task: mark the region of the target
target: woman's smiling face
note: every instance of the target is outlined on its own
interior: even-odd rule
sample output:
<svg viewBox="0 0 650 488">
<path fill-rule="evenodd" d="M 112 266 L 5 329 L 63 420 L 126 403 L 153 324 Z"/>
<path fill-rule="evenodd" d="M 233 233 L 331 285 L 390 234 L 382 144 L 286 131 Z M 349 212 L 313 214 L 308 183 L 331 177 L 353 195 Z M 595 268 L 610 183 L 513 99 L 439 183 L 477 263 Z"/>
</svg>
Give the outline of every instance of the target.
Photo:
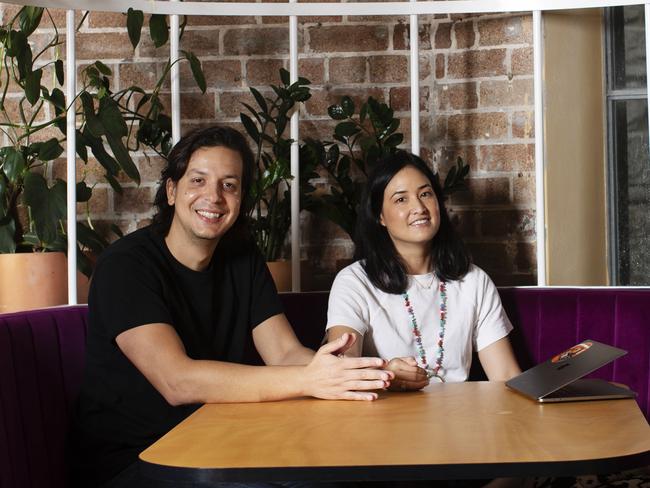
<svg viewBox="0 0 650 488">
<path fill-rule="evenodd" d="M 414 247 L 425 247 L 435 237 L 440 225 L 440 219 L 438 201 L 431 183 L 427 177 L 413 166 L 406 166 L 396 174 L 389 182 L 384 192 L 380 222 L 387 230 L 398 252 L 402 252 Z"/>
</svg>

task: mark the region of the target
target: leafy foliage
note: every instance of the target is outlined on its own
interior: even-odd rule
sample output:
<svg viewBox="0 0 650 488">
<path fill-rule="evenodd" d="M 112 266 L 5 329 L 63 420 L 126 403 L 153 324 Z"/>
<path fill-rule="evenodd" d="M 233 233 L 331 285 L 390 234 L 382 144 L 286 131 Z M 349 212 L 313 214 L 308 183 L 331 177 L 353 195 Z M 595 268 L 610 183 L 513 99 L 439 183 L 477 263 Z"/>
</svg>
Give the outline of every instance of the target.
<svg viewBox="0 0 650 488">
<path fill-rule="evenodd" d="M 67 139 L 66 111 L 73 103 L 77 107 L 76 154 L 86 164 L 93 155 L 104 171 L 104 177 L 117 193 L 122 191 L 120 180 L 122 174 L 139 184 L 141 175 L 130 154 L 143 145 L 164 157 L 171 148 L 171 124 L 160 99 L 159 93 L 171 67 L 171 62 L 167 62 L 164 72 L 150 93 L 135 85 L 114 92 L 110 83 L 111 69 L 99 60 L 85 67 L 80 76 L 79 100 L 67 100 L 61 88 L 65 82 L 63 63 L 58 56 L 63 41 L 48 10 L 40 7 L 24 7 L 0 29 L 0 129 L 11 143 L 0 149 L 0 252 L 51 251 L 67 249 L 65 228 L 66 210 L 66 185 L 62 179 L 47 181 L 48 167 L 64 152 L 63 145 Z M 88 249 L 98 252 L 108 243 L 93 230 L 89 217 L 85 223 L 77 223 L 78 249 Z M 39 26 L 43 16 L 47 16 L 55 27 L 44 48 L 35 55 L 28 40 Z M 138 46 L 144 21 L 143 12 L 129 9 L 126 16 L 128 35 L 134 48 Z M 169 38 L 165 16 L 152 16 L 149 25 L 149 33 L 156 47 L 165 44 Z M 184 51 L 183 56 L 189 63 L 197 85 L 205 92 L 206 84 L 200 62 L 191 52 Z M 76 187 L 78 202 L 88 202 L 93 190 L 82 180 Z M 44 75 L 51 71 L 55 74 L 56 86 L 50 90 L 42 84 Z M 11 82 L 23 91 L 18 99 L 6 96 Z M 51 133 L 53 128 L 58 129 L 61 135 L 44 140 L 44 131 Z M 81 262 L 81 270 L 88 271 L 87 263 Z M 47 117 L 49 105 L 52 117 Z M 10 110 L 10 103 L 18 108 Z"/>
<path fill-rule="evenodd" d="M 306 141 L 304 153 L 309 160 L 309 164 L 326 174 L 330 183 L 330 192 L 320 196 L 308 195 L 306 209 L 337 224 L 354 240 L 357 214 L 367 176 L 379 160 L 395 152 L 404 139 L 403 134 L 399 132 L 400 120 L 394 117 L 394 112 L 388 105 L 370 97 L 360 106 L 358 114 L 354 102 L 349 96 L 343 96 L 339 104 L 328 107 L 328 114 L 334 120 L 339 121 L 334 130 L 333 141 L 323 141 L 311 139 Z M 465 179 L 469 171 L 469 166 L 465 165 L 460 157 L 456 164 L 447 175 L 442 189 L 446 195 L 465 187 Z"/>
<path fill-rule="evenodd" d="M 293 141 L 285 136 L 292 111 L 296 109 L 298 104 L 310 99 L 309 80 L 301 78 L 291 85 L 288 71 L 280 69 L 281 84 L 269 86 L 274 96 L 268 98 L 255 88 L 249 88 L 257 107 L 243 103 L 248 113 L 240 113 L 240 119 L 247 133 L 255 143 L 256 169 L 255 181 L 246 206 L 249 210 L 249 217 L 256 242 L 267 261 L 278 260 L 290 226 L 290 185 L 291 181 L 290 154 Z M 305 187 L 313 189 L 308 183 L 309 179 L 318 176 L 310 166 L 301 163 L 300 176 L 303 192 Z"/>
</svg>

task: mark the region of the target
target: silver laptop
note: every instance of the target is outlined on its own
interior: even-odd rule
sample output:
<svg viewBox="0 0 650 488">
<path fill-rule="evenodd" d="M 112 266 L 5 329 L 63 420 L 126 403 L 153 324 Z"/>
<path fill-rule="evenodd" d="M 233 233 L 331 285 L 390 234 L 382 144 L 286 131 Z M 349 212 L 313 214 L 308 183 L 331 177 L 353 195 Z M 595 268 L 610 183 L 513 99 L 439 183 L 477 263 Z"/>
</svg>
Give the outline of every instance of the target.
<svg viewBox="0 0 650 488">
<path fill-rule="evenodd" d="M 631 390 L 600 379 L 581 379 L 582 377 L 624 355 L 628 352 L 593 340 L 585 340 L 548 360 L 533 367 L 506 382 L 506 386 L 538 402 L 558 402 L 609 399 L 628 398 L 636 397 L 636 393 Z"/>
</svg>

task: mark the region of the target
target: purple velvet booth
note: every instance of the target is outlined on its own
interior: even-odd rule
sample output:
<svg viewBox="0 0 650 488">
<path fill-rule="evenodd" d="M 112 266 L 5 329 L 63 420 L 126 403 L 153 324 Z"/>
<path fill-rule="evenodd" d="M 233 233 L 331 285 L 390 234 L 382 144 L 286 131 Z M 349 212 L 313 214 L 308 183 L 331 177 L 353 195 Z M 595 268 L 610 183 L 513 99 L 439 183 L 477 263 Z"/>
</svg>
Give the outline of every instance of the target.
<svg viewBox="0 0 650 488">
<path fill-rule="evenodd" d="M 65 471 L 64 446 L 71 410 L 80 385 L 82 375 L 87 313 L 84 305 L 0 315 L 0 488 L 65 488 Z M 626 349 L 629 353 L 612 364 L 600 369 L 594 376 L 627 384 L 638 393 L 637 400 L 646 417 L 650 419 L 650 289 L 505 288 L 500 290 L 504 305 L 515 327 L 512 338 L 520 364 L 526 368 L 584 339 L 590 338 Z M 302 342 L 316 349 L 322 338 L 327 306 L 327 292 L 282 295 L 287 314 Z M 477 367 L 472 376 L 480 379 L 482 372 Z"/>
</svg>

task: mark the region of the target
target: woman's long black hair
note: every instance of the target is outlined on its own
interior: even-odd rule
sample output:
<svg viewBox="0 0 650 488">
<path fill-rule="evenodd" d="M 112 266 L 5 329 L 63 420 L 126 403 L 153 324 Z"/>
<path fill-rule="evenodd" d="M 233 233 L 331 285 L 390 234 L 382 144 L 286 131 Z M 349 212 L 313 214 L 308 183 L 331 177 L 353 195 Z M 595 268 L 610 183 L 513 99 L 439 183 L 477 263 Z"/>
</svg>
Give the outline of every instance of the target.
<svg viewBox="0 0 650 488">
<path fill-rule="evenodd" d="M 385 189 L 394 176 L 408 165 L 418 170 L 430 181 L 438 202 L 440 217 L 440 228 L 431 242 L 431 254 L 432 270 L 440 280 L 458 280 L 468 272 L 471 262 L 469 254 L 463 242 L 454 230 L 444 205 L 444 197 L 438 180 L 425 162 L 418 157 L 405 151 L 398 151 L 394 154 L 383 158 L 369 175 L 358 215 L 356 229 L 356 258 L 362 260 L 362 265 L 373 285 L 387 293 L 396 294 L 403 293 L 408 287 L 407 269 L 392 241 L 386 228 L 380 223 Z"/>
</svg>

